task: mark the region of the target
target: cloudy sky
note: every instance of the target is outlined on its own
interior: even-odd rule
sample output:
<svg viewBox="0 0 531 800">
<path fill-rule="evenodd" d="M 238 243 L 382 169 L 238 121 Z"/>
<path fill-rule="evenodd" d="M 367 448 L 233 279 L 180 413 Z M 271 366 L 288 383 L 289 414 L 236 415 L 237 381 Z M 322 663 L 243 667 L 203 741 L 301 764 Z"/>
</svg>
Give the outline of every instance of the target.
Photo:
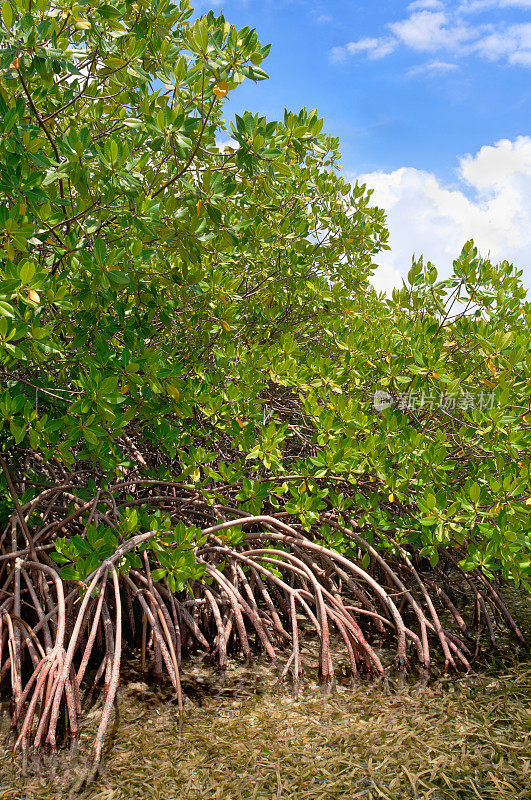
<svg viewBox="0 0 531 800">
<path fill-rule="evenodd" d="M 531 290 L 531 0 L 327 0 L 227 0 L 217 4 L 231 23 L 256 27 L 263 42 L 273 42 L 272 52 L 264 65 L 271 78 L 257 85 L 243 84 L 227 106 L 227 117 L 246 108 L 275 118 L 286 108 L 316 107 L 325 118 L 327 131 L 340 137 L 344 170 L 350 178 L 361 177 L 374 191 L 374 201 L 387 211 L 392 251 L 381 256 L 374 282 L 383 291 L 401 283 L 410 266 L 413 253 L 431 259 L 445 274 L 467 238 L 474 238 L 482 253 L 496 260 L 509 259 L 524 271 L 524 281 Z"/>
</svg>

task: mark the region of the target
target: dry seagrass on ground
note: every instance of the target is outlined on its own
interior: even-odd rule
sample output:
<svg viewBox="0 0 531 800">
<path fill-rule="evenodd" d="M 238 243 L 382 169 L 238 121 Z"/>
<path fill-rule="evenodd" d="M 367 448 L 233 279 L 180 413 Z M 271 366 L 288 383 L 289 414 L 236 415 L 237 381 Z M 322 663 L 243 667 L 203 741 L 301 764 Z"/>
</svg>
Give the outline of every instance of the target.
<svg viewBox="0 0 531 800">
<path fill-rule="evenodd" d="M 47 800 L 76 797 L 87 800 L 126 800 L 149 797 L 153 800 L 272 800 L 277 797 L 286 800 L 405 800 L 410 798 L 440 800 L 517 800 L 530 797 L 529 714 L 531 671 L 527 663 L 498 666 L 498 672 L 399 687 L 396 679 L 383 683 L 361 682 L 354 688 L 339 685 L 336 695 L 323 699 L 312 681 L 298 698 L 279 688 L 269 666 L 260 665 L 251 671 L 231 662 L 224 680 L 213 677 L 211 670 L 197 663 L 190 671 L 186 690 L 190 698 L 181 724 L 176 708 L 167 703 L 168 696 L 138 680 L 124 685 L 111 727 L 103 768 L 90 773 L 82 750 L 89 747 L 100 714 L 97 708 L 90 714 L 81 739 L 79 756 L 61 756 L 50 773 L 50 762 L 13 762 L 9 747 L 0 755 L 0 797 L 4 800 Z"/>
</svg>

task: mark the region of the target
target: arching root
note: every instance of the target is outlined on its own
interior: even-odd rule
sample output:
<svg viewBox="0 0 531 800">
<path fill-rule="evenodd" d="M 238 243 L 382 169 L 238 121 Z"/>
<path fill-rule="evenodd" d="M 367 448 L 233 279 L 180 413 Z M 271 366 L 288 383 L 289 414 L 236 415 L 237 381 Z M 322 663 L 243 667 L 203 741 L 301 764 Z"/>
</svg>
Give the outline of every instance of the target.
<svg viewBox="0 0 531 800">
<path fill-rule="evenodd" d="M 319 677 L 324 687 L 332 687 L 337 667 L 330 643 L 332 634 L 344 647 L 352 679 L 361 671 L 380 676 L 386 670 L 370 638 L 395 640 L 395 665 L 405 669 L 412 654 L 426 670 L 430 664 L 430 647 L 439 646 L 446 667 L 470 669 L 472 622 L 457 604 L 456 593 L 476 607 L 475 622 L 483 621 L 492 642 L 496 641 L 496 626 L 507 626 L 521 642 L 523 637 L 495 586 L 482 575 L 464 574 L 450 554 L 453 584 L 439 571 L 423 572 L 415 556 L 389 537 L 385 556 L 365 539 L 354 525 L 347 528 L 329 513 L 321 521 L 341 532 L 351 547 L 347 555 L 327 548 L 319 538 L 319 526 L 307 532 L 274 514 L 252 515 L 227 505 L 209 506 L 193 488 L 171 482 L 134 480 L 101 490 L 89 501 L 76 495 L 76 486 L 59 486 L 43 491 L 29 503 L 16 509 L 2 537 L 0 560 L 0 680 L 11 686 L 13 727 L 18 731 L 15 747 L 56 748 L 58 727 L 65 714 L 69 736 L 76 738 L 82 713 L 81 686 L 103 684 L 103 710 L 90 758 L 99 762 L 119 683 L 123 644 L 141 648 L 142 670 L 152 656 L 156 674 L 168 676 L 182 712 L 181 668 L 183 656 L 199 648 L 211 655 L 222 670 L 230 657 L 240 652 L 248 661 L 258 649 L 273 662 L 280 662 L 279 674 L 282 681 L 291 673 L 295 689 L 303 677 L 301 640 L 315 639 Z M 173 593 L 166 577 L 155 580 L 156 550 L 143 549 L 159 532 L 153 529 L 127 537 L 83 580 L 65 581 L 47 554 L 57 534 L 85 538 L 89 524 L 96 522 L 116 529 L 124 507 L 161 508 L 175 524 L 180 520 L 199 528 L 192 547 L 196 563 L 204 565 L 205 578 Z M 28 529 L 29 515 L 41 509 L 44 521 L 37 531 Z M 133 551 L 140 557 L 135 567 L 124 568 L 124 557 Z M 236 526 L 244 532 L 238 545 L 231 544 L 229 535 Z"/>
</svg>

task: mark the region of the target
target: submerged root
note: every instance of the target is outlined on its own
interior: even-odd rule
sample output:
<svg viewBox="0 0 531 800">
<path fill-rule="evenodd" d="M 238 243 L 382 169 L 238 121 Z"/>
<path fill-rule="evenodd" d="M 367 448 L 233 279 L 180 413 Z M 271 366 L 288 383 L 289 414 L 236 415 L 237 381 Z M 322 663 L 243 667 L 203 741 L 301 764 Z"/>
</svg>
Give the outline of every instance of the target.
<svg viewBox="0 0 531 800">
<path fill-rule="evenodd" d="M 103 686 L 103 709 L 91 757 L 99 762 L 118 687 L 123 649 L 139 648 L 143 671 L 151 657 L 158 678 L 165 672 L 172 685 L 180 711 L 184 708 L 180 673 L 183 657 L 199 648 L 209 654 L 223 671 L 229 657 L 239 653 L 249 662 L 257 650 L 279 665 L 280 680 L 286 680 L 290 672 L 295 690 L 302 679 L 301 639 L 315 640 L 319 679 L 328 690 L 333 685 L 336 668 L 329 644 L 332 634 L 343 644 L 352 678 L 361 672 L 380 676 L 386 671 L 373 641 L 395 639 L 395 666 L 405 668 L 412 653 L 424 670 L 430 668 L 430 647 L 440 647 L 446 669 L 470 669 L 474 624 L 484 626 L 493 644 L 499 627 L 508 627 L 520 642 L 523 638 L 498 591 L 484 576 L 463 573 L 451 555 L 441 554 L 450 568 L 444 574 L 423 565 L 406 548 L 387 536 L 387 550 L 377 551 L 353 525 L 347 528 L 329 513 L 321 521 L 342 532 L 350 547 L 340 554 L 320 542 L 318 527 L 307 532 L 273 514 L 252 516 L 234 507 L 207 505 L 193 488 L 170 482 L 136 480 L 99 491 L 90 502 L 76 495 L 74 486 L 48 488 L 25 506 L 18 506 L 1 539 L 0 570 L 0 681 L 11 690 L 13 728 L 17 730 L 15 747 L 56 748 L 59 726 L 75 739 L 82 714 L 82 687 Z M 160 534 L 156 529 L 124 538 L 84 580 L 65 580 L 47 554 L 58 532 L 85 539 L 89 525 L 95 521 L 116 529 L 124 507 L 133 505 L 162 508 L 175 524 L 180 520 L 199 529 L 191 545 L 196 563 L 204 566 L 204 577 L 172 591 L 167 576 L 154 573 L 160 566 L 155 551 L 145 547 Z M 36 511 L 43 511 L 41 528 L 30 532 L 27 519 Z M 125 556 L 137 552 L 138 564 L 126 566 Z M 237 545 L 230 537 L 236 527 L 242 531 Z M 467 621 L 466 603 L 476 610 Z"/>
</svg>

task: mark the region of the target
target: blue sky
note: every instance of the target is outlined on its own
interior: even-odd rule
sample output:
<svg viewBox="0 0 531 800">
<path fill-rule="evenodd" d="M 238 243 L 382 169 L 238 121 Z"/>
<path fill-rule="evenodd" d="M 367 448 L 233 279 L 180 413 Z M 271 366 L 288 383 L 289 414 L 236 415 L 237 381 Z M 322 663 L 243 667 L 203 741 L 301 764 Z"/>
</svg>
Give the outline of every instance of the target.
<svg viewBox="0 0 531 800">
<path fill-rule="evenodd" d="M 340 137 L 344 170 L 350 177 L 362 176 L 375 190 L 375 200 L 386 208 L 394 253 L 383 257 L 379 289 L 398 284 L 409 267 L 412 253 L 423 252 L 446 271 L 469 234 L 475 238 L 482 251 L 497 260 L 507 257 L 526 270 L 526 284 L 531 287 L 531 0 L 371 0 L 227 0 L 212 7 L 223 10 L 228 22 L 255 27 L 263 43 L 272 42 L 271 54 L 263 65 L 271 78 L 256 85 L 245 81 L 226 106 L 227 119 L 246 108 L 278 119 L 284 108 L 317 107 L 329 132 Z M 212 6 L 206 2 L 197 6 L 198 10 Z"/>
</svg>

